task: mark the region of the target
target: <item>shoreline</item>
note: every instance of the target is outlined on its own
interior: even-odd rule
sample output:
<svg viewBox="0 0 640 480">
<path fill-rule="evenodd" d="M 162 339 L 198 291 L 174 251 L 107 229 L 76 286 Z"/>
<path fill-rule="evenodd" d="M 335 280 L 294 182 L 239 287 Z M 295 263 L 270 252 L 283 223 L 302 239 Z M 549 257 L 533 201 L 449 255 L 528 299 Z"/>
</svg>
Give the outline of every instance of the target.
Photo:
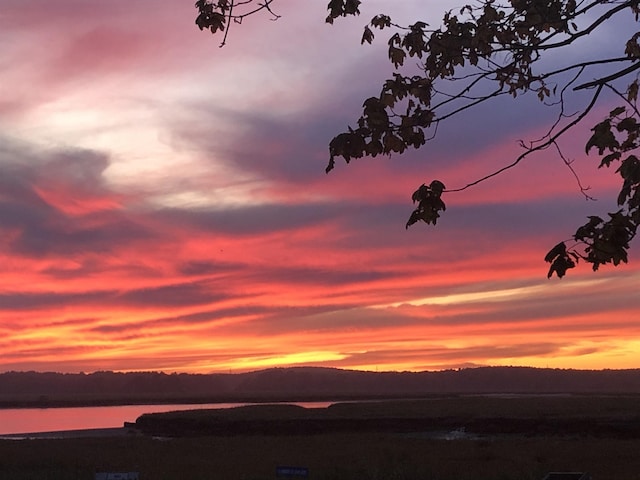
<svg viewBox="0 0 640 480">
<path fill-rule="evenodd" d="M 0 398 L 0 410 L 19 409 L 37 409 L 111 407 L 157 405 L 175 405 L 240 404 L 302 403 L 341 402 L 365 402 L 370 401 L 416 399 L 446 396 L 446 394 L 406 396 L 398 395 L 365 395 L 361 396 L 341 395 L 263 395 L 213 396 L 195 397 L 191 396 L 179 397 L 154 396 L 136 397 L 119 397 L 95 399 L 83 398 L 52 397 L 45 400 L 39 398 Z"/>
<path fill-rule="evenodd" d="M 87 429 L 67 430 L 43 432 L 16 433 L 10 434 L 0 434 L 0 440 L 26 440 L 49 439 L 89 438 L 96 438 L 117 437 L 139 435 L 139 432 L 135 429 L 127 427 L 114 427 L 110 428 L 101 428 Z"/>
</svg>

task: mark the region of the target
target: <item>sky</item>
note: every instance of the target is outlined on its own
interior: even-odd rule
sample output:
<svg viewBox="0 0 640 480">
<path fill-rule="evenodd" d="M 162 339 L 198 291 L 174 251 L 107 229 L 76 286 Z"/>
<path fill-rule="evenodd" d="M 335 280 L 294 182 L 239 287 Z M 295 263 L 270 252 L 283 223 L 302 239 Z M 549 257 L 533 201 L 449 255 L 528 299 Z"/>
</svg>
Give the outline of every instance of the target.
<svg viewBox="0 0 640 480">
<path fill-rule="evenodd" d="M 587 369 L 640 368 L 640 261 L 632 245 L 630 264 L 593 271 L 583 263 L 562 279 L 546 279 L 545 253 L 593 215 L 616 210 L 615 173 L 597 169 L 598 157 L 583 154 L 591 124 L 577 129 L 562 142 L 582 182 L 597 201 L 585 201 L 570 170 L 550 151 L 529 158 L 516 168 L 464 192 L 444 194 L 447 209 L 436 227 L 420 224 L 404 229 L 412 209 L 411 192 L 435 178 L 456 189 L 511 162 L 521 151 L 518 141 L 536 139 L 547 130 L 554 115 L 532 98 L 498 100 L 489 107 L 472 110 L 439 128 L 437 137 L 425 147 L 397 156 L 339 162 L 327 176 L 328 141 L 358 119 L 363 99 L 376 95 L 391 72 L 382 37 L 371 46 L 359 44 L 363 26 L 373 15 L 387 11 L 400 21 L 420 16 L 435 23 L 452 1 L 426 2 L 407 0 L 392 7 L 384 0 L 364 1 L 361 16 L 326 25 L 326 1 L 275 2 L 276 22 L 267 15 L 252 16 L 230 30 L 226 46 L 219 48 L 221 37 L 197 30 L 192 0 L 56 0 L 54 7 L 40 0 L 2 0 L 0 22 L 0 371 L 91 371 L 239 372 L 285 366 L 318 366 L 377 371 L 415 371 L 502 365 Z M 590 48 L 619 48 L 594 36 Z"/>
</svg>

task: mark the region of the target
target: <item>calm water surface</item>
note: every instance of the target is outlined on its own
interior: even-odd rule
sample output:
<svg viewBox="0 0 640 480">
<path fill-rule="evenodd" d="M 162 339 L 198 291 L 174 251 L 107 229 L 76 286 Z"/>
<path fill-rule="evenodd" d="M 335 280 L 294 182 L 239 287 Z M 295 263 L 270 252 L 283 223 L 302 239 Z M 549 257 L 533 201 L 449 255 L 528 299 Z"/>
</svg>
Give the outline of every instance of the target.
<svg viewBox="0 0 640 480">
<path fill-rule="evenodd" d="M 151 413 L 208 408 L 215 408 L 220 409 L 248 405 L 248 403 L 217 403 L 213 404 L 190 404 L 146 405 L 57 408 L 0 409 L 0 435 L 41 432 L 122 427 L 125 421 L 134 422 L 136 418 L 145 413 Z M 295 402 L 294 404 L 309 408 L 325 408 L 334 402 Z"/>
</svg>

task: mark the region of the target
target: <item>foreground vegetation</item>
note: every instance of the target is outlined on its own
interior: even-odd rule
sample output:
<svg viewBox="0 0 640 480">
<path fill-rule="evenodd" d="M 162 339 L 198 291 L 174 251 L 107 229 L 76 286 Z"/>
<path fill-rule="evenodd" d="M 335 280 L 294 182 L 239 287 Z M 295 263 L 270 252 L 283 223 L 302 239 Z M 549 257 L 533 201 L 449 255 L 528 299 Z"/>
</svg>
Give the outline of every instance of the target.
<svg viewBox="0 0 640 480">
<path fill-rule="evenodd" d="M 0 442 L 0 478 L 10 480 L 93 480 L 94 471 L 140 471 L 141 480 L 271 479 L 275 477 L 276 466 L 286 465 L 308 467 L 310 479 L 414 479 L 463 480 L 496 479 L 541 480 L 547 471 L 589 471 L 595 480 L 640 479 L 640 441 L 636 439 L 618 439 L 557 437 L 507 438 L 480 441 L 466 440 L 449 441 L 385 434 L 328 434 L 311 436 L 251 436 L 184 438 L 162 441 L 145 437 L 123 438 L 8 441 Z"/>
<path fill-rule="evenodd" d="M 212 423 L 241 426 L 216 434 L 156 438 L 149 435 L 135 435 L 116 438 L 79 438 L 0 441 L 0 480 L 93 480 L 95 471 L 139 471 L 141 480 L 273 479 L 278 466 L 308 467 L 309 479 L 407 479 L 435 480 L 496 479 L 541 480 L 548 471 L 589 471 L 594 480 L 640 479 L 640 435 L 636 427 L 640 421 L 640 406 L 637 397 L 576 397 L 525 397 L 503 398 L 471 397 L 438 397 L 417 401 L 338 405 L 327 410 L 309 411 L 297 408 L 242 408 L 224 412 L 201 411 L 169 416 L 174 419 L 183 418 L 197 419 L 218 418 Z M 320 423 L 322 416 L 336 421 L 397 419 L 402 428 L 376 428 L 298 433 L 266 429 L 263 433 L 243 430 L 242 425 L 280 424 L 311 419 Z M 488 434 L 451 440 L 436 436 L 426 428 L 430 424 L 441 428 L 446 425 L 479 425 L 483 419 L 502 419 L 502 425 L 530 426 L 540 423 L 557 429 Z M 627 426 L 621 430 L 589 429 L 589 425 Z M 579 426 L 574 429 L 563 429 L 567 425 Z M 415 420 L 414 430 L 407 428 Z"/>
<path fill-rule="evenodd" d="M 338 403 L 326 408 L 308 409 L 293 405 L 260 405 L 223 409 L 195 410 L 148 414 L 136 419 L 137 428 L 148 435 L 166 436 L 247 435 L 256 434 L 279 435 L 296 435 L 363 432 L 405 433 L 448 431 L 464 427 L 467 432 L 479 435 L 571 435 L 628 438 L 640 438 L 640 395 L 616 396 L 601 395 L 539 396 L 447 396 L 443 395 L 420 399 L 346 403 Z"/>
</svg>

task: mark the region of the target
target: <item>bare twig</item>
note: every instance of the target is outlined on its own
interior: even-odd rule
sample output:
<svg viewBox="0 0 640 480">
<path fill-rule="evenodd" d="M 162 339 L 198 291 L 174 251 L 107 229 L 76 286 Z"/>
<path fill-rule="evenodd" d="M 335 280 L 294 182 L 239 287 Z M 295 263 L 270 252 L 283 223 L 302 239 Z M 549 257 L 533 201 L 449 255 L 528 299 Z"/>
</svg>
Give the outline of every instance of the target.
<svg viewBox="0 0 640 480">
<path fill-rule="evenodd" d="M 578 124 L 581 120 L 585 118 L 592 109 L 596 103 L 597 99 L 602 91 L 603 85 L 598 85 L 594 94 L 589 104 L 578 117 L 564 126 L 561 130 L 544 142 L 534 147 L 528 148 L 511 163 L 462 187 L 455 189 L 444 190 L 447 192 L 456 192 L 463 191 L 498 175 L 516 166 L 526 157 L 535 152 L 543 150 L 554 144 L 559 137 L 571 128 Z"/>
</svg>

